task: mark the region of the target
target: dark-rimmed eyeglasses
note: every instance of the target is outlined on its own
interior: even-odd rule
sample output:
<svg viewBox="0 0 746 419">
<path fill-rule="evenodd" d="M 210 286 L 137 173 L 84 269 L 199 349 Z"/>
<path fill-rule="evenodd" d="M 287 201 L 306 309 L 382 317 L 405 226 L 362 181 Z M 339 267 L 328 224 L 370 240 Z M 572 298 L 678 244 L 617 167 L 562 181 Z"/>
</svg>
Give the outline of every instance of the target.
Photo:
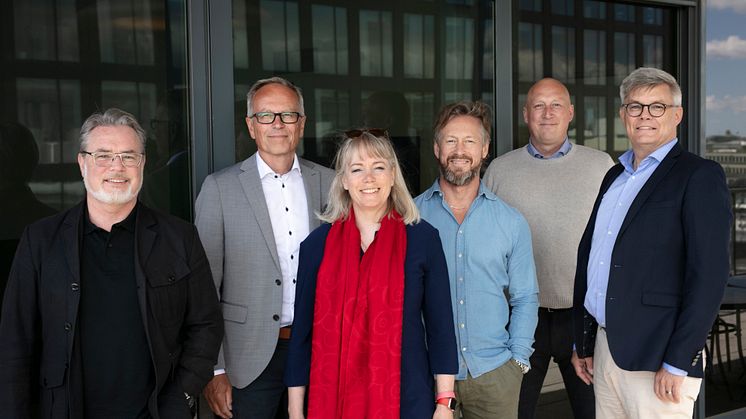
<svg viewBox="0 0 746 419">
<path fill-rule="evenodd" d="M 368 133 L 376 137 L 383 137 L 388 139 L 389 135 L 387 130 L 378 128 L 368 128 L 364 129 L 359 129 L 349 130 L 344 132 L 345 137 L 350 138 L 356 138 L 361 136 L 365 133 Z"/>
<path fill-rule="evenodd" d="M 640 104 L 642 103 L 632 102 L 634 103 L 623 104 L 622 106 L 625 110 L 628 116 L 635 117 L 640 116 L 643 112 L 646 107 L 649 113 L 652 117 L 660 117 L 665 114 L 668 107 L 674 108 L 679 106 L 673 105 L 667 105 L 662 103 Z"/>
<path fill-rule="evenodd" d="M 288 124 L 292 124 L 297 123 L 302 115 L 298 112 L 281 112 L 277 113 L 267 112 L 258 112 L 254 114 L 249 116 L 249 118 L 255 118 L 256 121 L 261 124 L 271 124 L 275 121 L 277 116 L 279 116 L 282 123 Z"/>
<path fill-rule="evenodd" d="M 89 155 L 93 157 L 94 162 L 97 167 L 109 167 L 113 166 L 115 159 L 119 158 L 124 167 L 139 167 L 143 160 L 144 154 L 142 153 L 125 152 L 121 153 L 103 152 L 96 152 L 80 151 L 80 154 Z"/>
</svg>

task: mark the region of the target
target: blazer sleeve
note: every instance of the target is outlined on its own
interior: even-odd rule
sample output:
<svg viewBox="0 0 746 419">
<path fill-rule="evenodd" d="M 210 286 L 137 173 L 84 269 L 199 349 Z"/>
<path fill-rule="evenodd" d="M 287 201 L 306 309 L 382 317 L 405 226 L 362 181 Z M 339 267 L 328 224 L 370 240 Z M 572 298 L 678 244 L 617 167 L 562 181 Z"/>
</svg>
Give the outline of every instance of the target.
<svg viewBox="0 0 746 419">
<path fill-rule="evenodd" d="M 674 330 L 667 347 L 664 362 L 681 369 L 691 369 L 692 360 L 700 350 L 704 347 L 707 335 L 717 315 L 729 274 L 729 245 L 732 216 L 729 193 L 723 169 L 716 163 L 707 160 L 691 176 L 686 187 L 682 211 L 682 222 L 684 231 L 686 264 L 683 284 L 681 306 Z"/>
<path fill-rule="evenodd" d="M 289 387 L 307 386 L 310 379 L 311 353 L 316 281 L 319 268 L 323 258 L 325 242 L 330 226 L 326 224 L 314 230 L 301 244 L 299 254 L 299 264 L 297 278 L 293 323 L 284 376 L 285 385 Z"/>
<path fill-rule="evenodd" d="M 436 229 L 431 227 L 427 231 L 429 236 L 419 242 L 423 246 L 427 246 L 427 260 L 424 281 L 424 294 L 422 311 L 425 325 L 429 360 L 432 374 L 458 374 L 457 346 L 454 327 L 450 286 L 447 265 L 439 234 Z"/>
<path fill-rule="evenodd" d="M 216 362 L 223 338 L 224 330 L 223 318 L 206 255 L 198 235 L 196 228 L 192 227 L 190 252 L 188 257 L 191 273 L 188 291 L 187 308 L 182 330 L 185 337 L 179 362 L 179 367 L 176 371 L 177 380 L 188 394 L 195 395 L 199 394 L 207 383 L 213 376 L 213 367 Z"/>
<path fill-rule="evenodd" d="M 222 207 L 222 202 L 218 185 L 214 176 L 210 175 L 204 181 L 195 205 L 195 223 L 208 261 L 218 298 L 220 300 L 220 296 L 223 277 L 224 251 L 224 223 Z M 214 369 L 226 369 L 222 345 Z"/>
<path fill-rule="evenodd" d="M 33 382 L 39 378 L 38 366 L 40 357 L 41 339 L 41 326 L 37 296 L 38 278 L 38 271 L 33 259 L 29 229 L 26 229 L 20 241 L 9 276 L 2 305 L 2 317 L 0 317 L 0 411 L 3 417 L 12 418 L 31 418 L 31 407 L 32 393 L 39 387 Z"/>
</svg>

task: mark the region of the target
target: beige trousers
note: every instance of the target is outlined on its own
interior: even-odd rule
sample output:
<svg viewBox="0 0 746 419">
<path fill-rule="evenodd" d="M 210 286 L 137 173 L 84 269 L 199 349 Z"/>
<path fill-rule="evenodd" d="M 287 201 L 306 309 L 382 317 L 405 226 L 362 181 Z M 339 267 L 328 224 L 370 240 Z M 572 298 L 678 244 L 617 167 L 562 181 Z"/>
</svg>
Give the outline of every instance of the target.
<svg viewBox="0 0 746 419">
<path fill-rule="evenodd" d="M 521 369 L 511 359 L 501 366 L 474 379 L 469 373 L 466 380 L 457 380 L 455 384 L 455 390 L 459 401 L 454 418 L 473 419 L 513 419 L 517 418 L 520 389 L 523 376 Z"/>
<path fill-rule="evenodd" d="M 593 363 L 594 373 L 594 385 L 596 413 L 597 419 L 633 419 L 692 418 L 694 403 L 699 393 L 701 382 L 701 378 L 685 377 L 681 387 L 680 403 L 664 402 L 657 398 L 654 391 L 654 381 L 655 373 L 647 371 L 627 371 L 620 368 L 616 365 L 610 353 L 606 333 L 604 329 L 599 328 L 596 339 Z"/>
</svg>

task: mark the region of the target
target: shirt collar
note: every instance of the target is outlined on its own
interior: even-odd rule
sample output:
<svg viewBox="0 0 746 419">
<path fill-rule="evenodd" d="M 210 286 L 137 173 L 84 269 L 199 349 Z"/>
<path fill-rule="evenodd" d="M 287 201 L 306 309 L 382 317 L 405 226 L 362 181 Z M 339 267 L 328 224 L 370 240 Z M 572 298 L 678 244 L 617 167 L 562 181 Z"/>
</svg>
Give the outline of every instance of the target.
<svg viewBox="0 0 746 419">
<path fill-rule="evenodd" d="M 638 171 L 642 167 L 648 164 L 649 161 L 654 160 L 658 163 L 662 162 L 662 161 L 670 151 L 678 142 L 678 138 L 676 136 L 675 138 L 661 146 L 643 160 L 638 167 Z M 634 173 L 634 154 L 632 149 L 629 149 L 618 159 L 628 173 Z"/>
<path fill-rule="evenodd" d="M 572 144 L 566 136 L 564 141 L 559 150 L 549 157 L 545 157 L 533 146 L 531 137 L 529 138 L 529 142 L 527 146 L 527 150 L 529 154 L 533 157 L 540 159 L 550 159 L 562 157 L 568 154 L 572 147 Z"/>
<path fill-rule="evenodd" d="M 442 197 L 443 195 L 439 182 L 440 178 L 436 178 L 433 184 L 428 190 L 423 193 L 425 199 L 429 200 L 436 196 Z M 487 199 L 496 200 L 497 196 L 490 190 L 480 181 L 477 197 L 483 196 Z"/>
<path fill-rule="evenodd" d="M 258 172 L 261 180 L 266 176 L 271 175 L 279 175 L 261 158 L 260 153 L 257 152 L 256 155 Z M 299 162 L 297 155 L 294 155 L 293 165 L 288 173 L 292 172 L 296 170 L 299 174 L 301 173 L 300 169 Z"/>
<path fill-rule="evenodd" d="M 135 232 L 137 210 L 140 204 L 138 200 L 135 206 L 126 218 L 118 223 L 112 224 L 112 231 L 116 227 L 124 229 L 131 232 Z M 91 222 L 88 212 L 87 207 L 84 210 L 84 233 L 89 234 L 95 231 L 102 229 Z"/>
</svg>

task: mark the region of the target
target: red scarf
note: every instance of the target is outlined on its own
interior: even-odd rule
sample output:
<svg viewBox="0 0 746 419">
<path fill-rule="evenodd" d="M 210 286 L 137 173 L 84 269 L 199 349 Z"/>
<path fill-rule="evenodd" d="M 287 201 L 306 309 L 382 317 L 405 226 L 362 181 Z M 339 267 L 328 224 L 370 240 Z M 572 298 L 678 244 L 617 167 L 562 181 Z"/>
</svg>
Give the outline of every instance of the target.
<svg viewBox="0 0 746 419">
<path fill-rule="evenodd" d="M 360 233 L 355 223 L 354 212 L 351 208 L 348 220 L 334 222 L 326 239 L 323 259 L 318 272 L 315 300 L 309 394 L 308 419 L 398 419 L 400 415 L 401 352 L 404 286 L 404 264 L 406 252 L 406 228 L 399 214 L 394 211 L 383 218 L 380 229 L 361 259 Z"/>
</svg>

